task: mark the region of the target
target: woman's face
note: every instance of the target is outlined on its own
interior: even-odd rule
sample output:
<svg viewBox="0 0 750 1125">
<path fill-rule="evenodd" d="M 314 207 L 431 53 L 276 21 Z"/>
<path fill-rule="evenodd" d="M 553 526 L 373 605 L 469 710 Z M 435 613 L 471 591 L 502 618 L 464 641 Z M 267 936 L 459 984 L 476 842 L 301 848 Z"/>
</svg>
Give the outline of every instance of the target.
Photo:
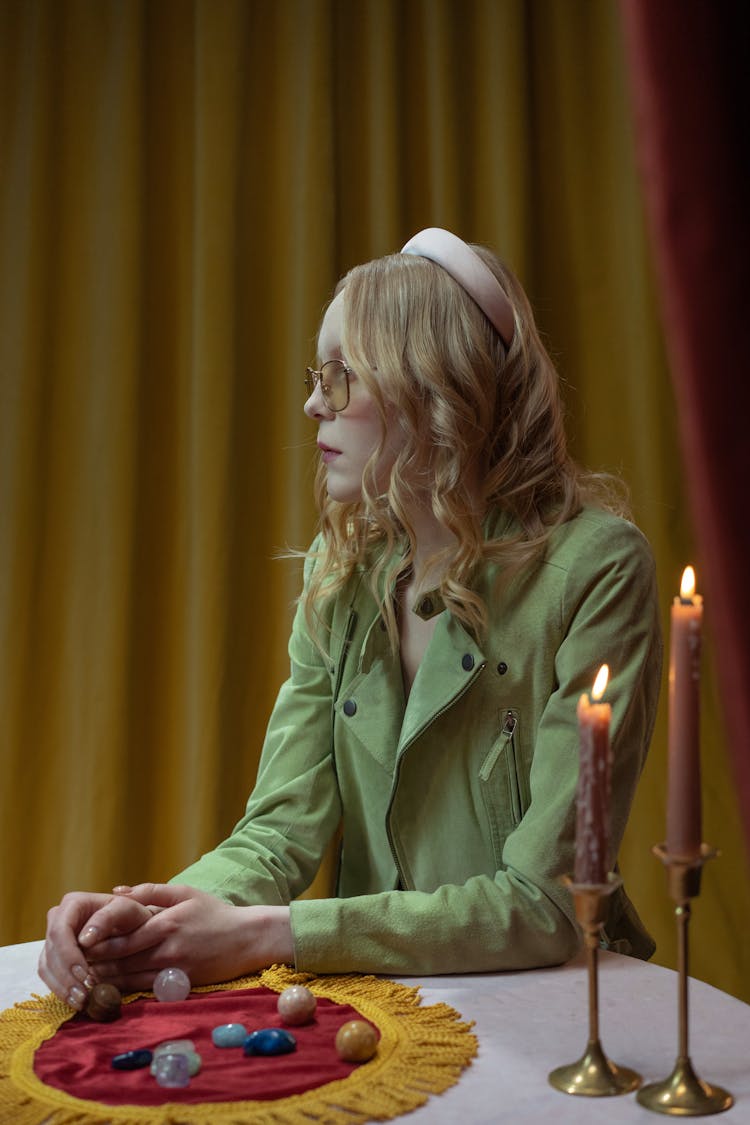
<svg viewBox="0 0 750 1125">
<path fill-rule="evenodd" d="M 381 442 L 382 422 L 375 402 L 353 369 L 349 377 L 350 399 L 345 409 L 339 412 L 331 412 L 324 402 L 319 382 L 305 404 L 305 414 L 318 423 L 317 443 L 327 470 L 327 491 L 333 500 L 347 504 L 360 500 L 364 467 Z M 341 339 L 345 289 L 334 298 L 325 315 L 318 340 L 319 364 L 335 359 L 346 361 L 341 349 Z M 399 446 L 397 425 L 389 420 L 386 430 L 385 444 L 376 468 L 377 492 L 382 492 L 387 488 L 390 472 L 396 458 Z"/>
</svg>

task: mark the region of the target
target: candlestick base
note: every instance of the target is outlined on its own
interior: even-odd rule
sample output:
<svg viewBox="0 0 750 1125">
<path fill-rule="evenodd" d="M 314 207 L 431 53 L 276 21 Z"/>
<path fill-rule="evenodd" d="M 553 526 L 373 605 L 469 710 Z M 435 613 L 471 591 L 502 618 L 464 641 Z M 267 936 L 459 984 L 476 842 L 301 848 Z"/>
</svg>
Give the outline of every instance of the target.
<svg viewBox="0 0 750 1125">
<path fill-rule="evenodd" d="M 695 1073 L 689 1057 L 678 1057 L 672 1074 L 663 1081 L 650 1084 L 642 1088 L 636 1096 L 638 1102 L 649 1110 L 667 1115 L 684 1116 L 695 1116 L 710 1115 L 722 1112 L 730 1108 L 734 1103 L 734 1098 L 729 1092 L 718 1086 L 712 1086 L 700 1079 Z"/>
<path fill-rule="evenodd" d="M 668 891 L 675 904 L 678 940 L 678 1052 L 673 1071 L 666 1079 L 643 1087 L 637 1094 L 637 1102 L 651 1111 L 673 1116 L 699 1116 L 720 1113 L 734 1105 L 734 1097 L 720 1086 L 712 1086 L 699 1078 L 693 1070 L 688 1051 L 689 1018 L 688 1007 L 688 928 L 691 915 L 690 901 L 699 895 L 702 870 L 704 863 L 720 854 L 704 842 L 696 856 L 684 856 L 670 853 L 664 844 L 654 846 L 653 852 L 667 869 Z"/>
<path fill-rule="evenodd" d="M 548 1076 L 549 1083 L 558 1090 L 571 1095 L 595 1096 L 613 1096 L 631 1092 L 640 1086 L 642 1079 L 640 1074 L 627 1068 L 618 1066 L 606 1057 L 598 1039 L 588 1042 L 584 1055 L 577 1062 L 556 1068 Z"/>
<path fill-rule="evenodd" d="M 631 1092 L 640 1086 L 643 1078 L 637 1072 L 617 1065 L 607 1058 L 601 1046 L 598 1030 L 598 965 L 597 956 L 600 933 L 607 915 L 607 898 L 623 882 L 619 876 L 610 873 L 606 884 L 577 884 L 568 875 L 561 880 L 573 894 L 577 920 L 583 932 L 588 971 L 589 1013 L 589 1036 L 585 1052 L 578 1061 L 557 1068 L 548 1074 L 548 1081 L 556 1089 L 566 1094 L 595 1097 L 618 1095 Z"/>
</svg>

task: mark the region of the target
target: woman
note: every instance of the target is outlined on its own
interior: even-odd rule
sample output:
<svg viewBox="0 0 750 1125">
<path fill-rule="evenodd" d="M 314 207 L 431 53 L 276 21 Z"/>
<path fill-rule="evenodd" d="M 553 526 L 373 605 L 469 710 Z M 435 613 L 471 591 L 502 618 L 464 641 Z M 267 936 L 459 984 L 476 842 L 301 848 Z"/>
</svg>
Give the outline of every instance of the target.
<svg viewBox="0 0 750 1125">
<path fill-rule="evenodd" d="M 149 987 L 157 970 L 176 963 L 198 984 L 227 979 L 282 960 L 315 972 L 365 971 L 401 974 L 517 969 L 563 962 L 580 944 L 570 894 L 559 881 L 573 866 L 578 749 L 576 702 L 604 662 L 610 663 L 613 760 L 610 862 L 614 864 L 653 725 L 662 664 L 653 562 L 639 530 L 615 513 L 604 481 L 575 467 L 567 452 L 556 374 L 540 340 L 527 299 L 516 279 L 490 252 L 433 227 L 415 236 L 401 252 L 353 269 L 343 280 L 324 317 L 319 338 L 319 370 L 308 369 L 306 413 L 318 426 L 320 533 L 306 559 L 305 582 L 290 641 L 291 672 L 271 716 L 254 792 L 233 835 L 168 884 L 116 889 L 114 895 L 71 894 L 52 910 L 39 973 L 54 992 L 81 1008 L 92 981 L 110 979 L 128 989 Z M 622 889 L 611 896 L 604 943 L 644 957 L 654 949 Z M 340 825 L 341 840 L 336 898 L 297 901 Z"/>
</svg>

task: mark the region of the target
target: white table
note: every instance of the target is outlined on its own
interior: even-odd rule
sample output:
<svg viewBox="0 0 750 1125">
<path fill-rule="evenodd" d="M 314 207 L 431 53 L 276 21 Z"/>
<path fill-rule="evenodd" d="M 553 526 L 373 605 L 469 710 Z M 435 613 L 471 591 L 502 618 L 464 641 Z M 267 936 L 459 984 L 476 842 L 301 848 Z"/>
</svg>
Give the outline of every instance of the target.
<svg viewBox="0 0 750 1125">
<path fill-rule="evenodd" d="M 475 1024 L 480 1053 L 455 1086 L 401 1120 L 412 1125 L 496 1125 L 501 1122 L 565 1125 L 653 1124 L 666 1118 L 640 1107 L 634 1094 L 602 1098 L 571 1097 L 549 1087 L 547 1074 L 557 1066 L 575 1061 L 583 1052 L 588 1032 L 587 975 L 581 958 L 564 967 L 513 973 L 404 979 L 404 983 L 419 986 L 423 1003 L 446 1002 Z M 673 971 L 612 953 L 601 953 L 599 960 L 600 1032 L 603 1049 L 612 1061 L 640 1072 L 647 1083 L 670 1075 L 677 1051 L 677 977 Z M 690 1055 L 696 1072 L 704 1081 L 727 1088 L 735 1097 L 735 1107 L 716 1118 L 734 1125 L 750 1125 L 750 1006 L 702 982 L 690 980 Z M 0 947 L 0 1010 L 46 989 L 35 972 L 42 942 Z"/>
</svg>

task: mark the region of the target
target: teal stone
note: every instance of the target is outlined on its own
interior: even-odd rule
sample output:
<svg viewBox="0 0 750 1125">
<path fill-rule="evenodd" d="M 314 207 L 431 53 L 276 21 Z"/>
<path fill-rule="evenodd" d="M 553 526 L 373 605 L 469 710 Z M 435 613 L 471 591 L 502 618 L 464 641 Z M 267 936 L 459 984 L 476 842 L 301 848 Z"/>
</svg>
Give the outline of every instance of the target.
<svg viewBox="0 0 750 1125">
<path fill-rule="evenodd" d="M 211 1034 L 214 1045 L 220 1048 L 239 1047 L 243 1045 L 248 1036 L 247 1028 L 242 1023 L 229 1023 L 227 1024 L 219 1025 L 213 1029 Z"/>
<path fill-rule="evenodd" d="M 152 1062 L 153 1055 L 151 1050 L 147 1049 L 134 1049 L 117 1055 L 112 1058 L 111 1063 L 112 1068 L 120 1070 L 133 1070 L 142 1068 L 148 1065 Z"/>
<path fill-rule="evenodd" d="M 281 1028 L 266 1028 L 254 1031 L 245 1039 L 243 1049 L 246 1056 L 260 1055 L 270 1056 L 290 1053 L 296 1049 L 296 1038 L 288 1031 Z"/>
<path fill-rule="evenodd" d="M 202 1059 L 201 1055 L 194 1051 L 187 1053 L 188 1065 L 188 1072 L 191 1077 L 195 1076 L 201 1070 L 202 1064 Z"/>
</svg>

